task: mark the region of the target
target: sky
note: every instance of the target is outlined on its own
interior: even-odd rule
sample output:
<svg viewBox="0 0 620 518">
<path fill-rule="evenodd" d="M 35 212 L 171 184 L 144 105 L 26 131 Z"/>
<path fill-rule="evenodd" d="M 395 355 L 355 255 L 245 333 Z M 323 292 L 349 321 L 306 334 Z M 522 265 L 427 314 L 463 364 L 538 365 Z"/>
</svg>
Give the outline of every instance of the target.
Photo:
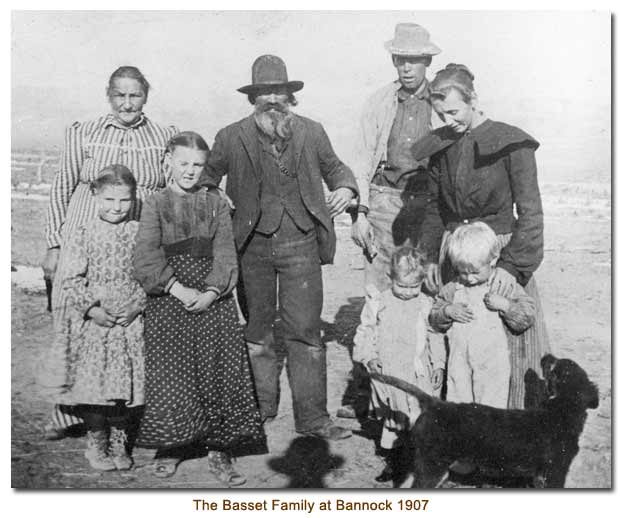
<svg viewBox="0 0 620 518">
<path fill-rule="evenodd" d="M 107 112 L 105 89 L 109 75 L 118 65 L 129 64 L 139 66 L 153 87 L 145 112 L 156 121 L 198 131 L 211 143 L 217 130 L 249 114 L 247 98 L 235 90 L 251 81 L 251 65 L 256 57 L 267 52 L 281 56 L 287 64 L 289 78 L 306 82 L 299 96 L 298 112 L 323 123 L 337 151 L 345 162 L 351 155 L 363 103 L 372 92 L 397 76 L 383 43 L 392 38 L 396 22 L 414 22 L 423 25 L 442 51 L 431 63 L 428 78 L 449 62 L 464 63 L 474 72 L 481 105 L 489 117 L 520 126 L 541 141 L 539 160 L 542 180 L 609 181 L 611 164 L 611 14 L 591 11 L 365 11 L 361 12 L 265 11 L 212 12 L 14 11 L 12 15 L 12 148 L 45 148 L 61 146 L 64 128 L 76 120 L 92 119 Z"/>
</svg>

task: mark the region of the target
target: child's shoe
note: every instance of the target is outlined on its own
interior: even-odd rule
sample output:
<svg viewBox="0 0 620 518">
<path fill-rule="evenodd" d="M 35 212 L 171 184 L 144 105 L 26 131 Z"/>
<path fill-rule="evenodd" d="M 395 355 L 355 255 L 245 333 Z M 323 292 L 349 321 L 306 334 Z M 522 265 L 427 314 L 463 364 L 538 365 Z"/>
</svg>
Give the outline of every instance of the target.
<svg viewBox="0 0 620 518">
<path fill-rule="evenodd" d="M 106 432 L 102 430 L 94 431 L 87 431 L 87 448 L 85 452 L 85 456 L 93 469 L 104 471 L 110 471 L 117 468 L 111 458 L 108 455 L 107 451 L 108 441 Z"/>
<path fill-rule="evenodd" d="M 61 429 L 56 427 L 56 425 L 52 422 L 51 422 L 44 426 L 44 436 L 45 440 L 59 440 L 65 438 L 65 429 Z"/>
<path fill-rule="evenodd" d="M 109 441 L 110 445 L 109 451 L 109 455 L 117 470 L 128 470 L 132 467 L 133 463 L 132 457 L 127 454 L 127 435 L 125 431 L 121 429 L 112 426 L 110 432 L 110 437 Z"/>
<path fill-rule="evenodd" d="M 382 471 L 379 475 L 375 477 L 375 481 L 380 482 L 387 482 L 392 481 L 394 477 L 393 468 L 391 464 L 387 462 L 386 463 Z"/>
<path fill-rule="evenodd" d="M 221 482 L 230 487 L 242 485 L 246 483 L 246 478 L 242 475 L 235 471 L 232 465 L 231 459 L 228 453 L 221 451 L 209 451 L 207 457 L 207 466 L 209 471 Z"/>
</svg>

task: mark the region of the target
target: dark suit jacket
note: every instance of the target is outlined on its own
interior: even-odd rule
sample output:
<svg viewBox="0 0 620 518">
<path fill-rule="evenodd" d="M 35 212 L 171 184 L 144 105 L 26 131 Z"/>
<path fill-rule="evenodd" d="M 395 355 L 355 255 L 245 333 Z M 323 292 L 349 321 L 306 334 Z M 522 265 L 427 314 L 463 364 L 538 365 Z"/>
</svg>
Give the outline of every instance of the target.
<svg viewBox="0 0 620 518">
<path fill-rule="evenodd" d="M 252 114 L 246 118 L 230 125 L 218 132 L 206 168 L 203 183 L 210 186 L 218 186 L 223 176 L 227 174 L 226 191 L 236 206 L 233 218 L 233 230 L 237 247 L 240 252 L 260 218 L 261 167 L 259 155 L 260 149 L 258 130 Z M 335 254 L 336 238 L 333 222 L 329 215 L 321 180 L 324 180 L 330 190 L 347 187 L 358 193 L 358 187 L 352 172 L 336 155 L 322 125 L 302 116 L 294 115 L 292 124 L 293 134 L 291 143 L 297 164 L 296 168 L 301 196 L 304 204 L 316 223 L 320 257 L 323 264 L 332 263 Z"/>
</svg>

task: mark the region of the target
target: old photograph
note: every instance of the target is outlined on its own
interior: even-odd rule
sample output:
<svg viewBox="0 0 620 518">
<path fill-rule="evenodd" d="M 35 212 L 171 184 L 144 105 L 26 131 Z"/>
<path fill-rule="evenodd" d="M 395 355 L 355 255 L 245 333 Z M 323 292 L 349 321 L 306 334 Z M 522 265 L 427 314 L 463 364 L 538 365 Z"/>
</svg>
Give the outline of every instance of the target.
<svg viewBox="0 0 620 518">
<path fill-rule="evenodd" d="M 612 15 L 604 11 L 11 11 L 11 488 L 34 489 L 89 488 L 261 489 L 520 488 L 612 488 Z"/>
</svg>

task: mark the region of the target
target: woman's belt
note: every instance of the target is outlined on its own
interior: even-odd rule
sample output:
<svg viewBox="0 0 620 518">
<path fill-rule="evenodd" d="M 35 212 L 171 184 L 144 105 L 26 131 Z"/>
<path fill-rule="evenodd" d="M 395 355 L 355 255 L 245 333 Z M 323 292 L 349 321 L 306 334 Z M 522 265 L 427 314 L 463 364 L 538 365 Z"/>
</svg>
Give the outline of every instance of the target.
<svg viewBox="0 0 620 518">
<path fill-rule="evenodd" d="M 177 255 L 189 255 L 193 257 L 208 258 L 213 257 L 213 244 L 211 239 L 200 237 L 193 237 L 163 246 L 164 251 L 166 258 Z"/>
<path fill-rule="evenodd" d="M 484 221 L 484 218 L 465 218 L 461 220 L 451 221 L 446 223 L 445 228 L 448 232 L 452 233 L 456 228 L 464 224 L 467 224 L 472 223 L 478 221 Z"/>
<path fill-rule="evenodd" d="M 465 218 L 449 221 L 445 223 L 445 229 L 450 232 L 452 232 L 458 227 L 465 224 L 481 221 L 487 224 L 498 235 L 507 234 L 511 233 L 514 225 L 514 218 L 503 214 L 492 214 L 483 216 Z"/>
</svg>

